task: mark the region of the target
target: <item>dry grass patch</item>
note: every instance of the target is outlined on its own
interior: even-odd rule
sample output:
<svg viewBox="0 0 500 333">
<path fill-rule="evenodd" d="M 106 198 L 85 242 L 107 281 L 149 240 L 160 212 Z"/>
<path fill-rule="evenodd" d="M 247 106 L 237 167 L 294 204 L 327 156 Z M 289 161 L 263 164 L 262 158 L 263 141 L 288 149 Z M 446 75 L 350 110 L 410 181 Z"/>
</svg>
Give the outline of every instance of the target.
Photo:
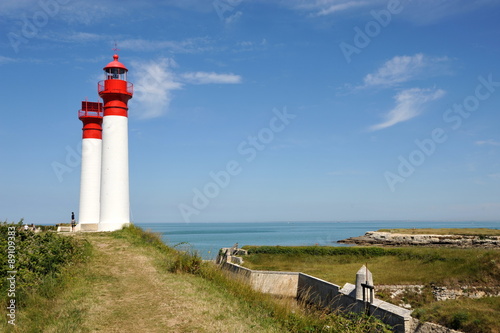
<svg viewBox="0 0 500 333">
<path fill-rule="evenodd" d="M 95 262 L 95 271 L 102 276 L 93 287 L 92 297 L 94 304 L 86 319 L 86 326 L 92 331 L 115 332 L 249 332 L 255 330 L 266 332 L 278 332 L 277 327 L 264 326 L 255 318 L 253 313 L 244 313 L 239 310 L 237 302 L 229 299 L 224 295 L 204 286 L 205 282 L 199 277 L 186 274 L 180 275 L 169 273 L 157 268 L 156 263 L 162 255 L 153 250 L 134 246 L 106 235 L 90 236 L 90 240 L 99 249 Z"/>
</svg>

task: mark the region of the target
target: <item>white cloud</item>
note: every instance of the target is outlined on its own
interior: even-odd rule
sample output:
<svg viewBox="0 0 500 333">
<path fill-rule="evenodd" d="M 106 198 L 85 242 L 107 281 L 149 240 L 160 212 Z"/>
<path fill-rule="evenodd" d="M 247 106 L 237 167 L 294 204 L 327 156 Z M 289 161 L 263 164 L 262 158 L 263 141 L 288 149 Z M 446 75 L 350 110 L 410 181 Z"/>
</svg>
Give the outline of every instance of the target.
<svg viewBox="0 0 500 333">
<path fill-rule="evenodd" d="M 241 76 L 233 74 L 221 74 L 213 72 L 190 72 L 177 74 L 175 70 L 179 67 L 174 60 L 169 58 L 160 58 L 159 60 L 153 61 L 140 62 L 136 61 L 131 63 L 132 70 L 130 79 L 134 84 L 134 97 L 131 102 L 135 104 L 133 109 L 137 111 L 136 115 L 141 118 L 148 119 L 160 117 L 168 113 L 171 102 L 174 96 L 173 91 L 185 88 L 185 84 L 235 84 L 243 82 Z"/>
<path fill-rule="evenodd" d="M 344 11 L 355 8 L 364 7 L 369 5 L 372 6 L 376 5 L 379 3 L 383 3 L 383 0 L 372 0 L 368 1 L 364 0 L 299 0 L 289 0 L 287 1 L 280 1 L 280 3 L 288 7 L 298 10 L 302 11 L 309 12 L 310 16 L 314 17 L 332 15 Z"/>
<path fill-rule="evenodd" d="M 431 101 L 441 98 L 446 93 L 440 89 L 430 89 L 410 88 L 402 91 L 395 96 L 396 106 L 384 116 L 385 120 L 378 124 L 371 126 L 370 130 L 374 131 L 379 130 L 393 126 L 401 122 L 407 121 L 421 114 L 423 105 Z"/>
<path fill-rule="evenodd" d="M 13 62 L 17 61 L 15 59 L 3 56 L 0 55 L 0 64 L 8 63 Z"/>
<path fill-rule="evenodd" d="M 219 84 L 237 84 L 242 82 L 241 76 L 230 73 L 228 74 L 220 74 L 213 72 L 189 72 L 181 74 L 181 78 L 185 81 L 189 83 L 196 84 L 210 84 L 214 83 Z"/>
<path fill-rule="evenodd" d="M 243 13 L 240 11 L 238 11 L 233 14 L 225 18 L 223 18 L 224 22 L 224 23 L 228 25 L 233 24 L 240 20 L 240 17 L 241 19 Z"/>
<path fill-rule="evenodd" d="M 500 146 L 500 142 L 493 140 L 494 139 L 490 139 L 488 140 L 484 140 L 476 141 L 475 143 L 478 145 L 487 145 Z"/>
<path fill-rule="evenodd" d="M 397 16 L 420 24 L 429 24 L 450 17 L 461 15 L 468 15 L 477 9 L 491 7 L 498 5 L 498 0 L 477 0 L 473 1 L 467 0 L 420 0 L 416 1 L 408 0 L 401 0 L 401 5 L 404 10 Z M 360 14 L 367 15 L 371 9 L 386 8 L 389 0 L 258 0 L 265 3 L 274 2 L 289 8 L 307 13 L 311 17 L 317 17 L 329 15 L 335 15 L 349 10 L 353 10 L 357 9 Z"/>
<path fill-rule="evenodd" d="M 404 17 L 418 24 L 426 25 L 427 24 L 431 24 L 450 17 L 462 15 L 471 15 L 476 10 L 483 8 L 492 7 L 498 5 L 498 0 L 477 0 L 473 1 L 467 0 L 456 0 L 452 1 L 446 0 L 421 0 L 417 1 L 404 1 L 405 10 L 400 14 Z"/>
<path fill-rule="evenodd" d="M 324 16 L 336 13 L 342 11 L 357 7 L 361 7 L 366 5 L 369 3 L 366 1 L 347 1 L 347 2 L 332 4 L 325 8 L 319 10 L 315 15 L 316 16 Z"/>
<path fill-rule="evenodd" d="M 157 61 L 141 62 L 132 62 L 134 77 L 134 99 L 132 100 L 135 104 L 134 108 L 137 112 L 138 116 L 145 119 L 159 117 L 167 113 L 173 97 L 173 91 L 183 88 L 183 84 L 177 81 L 172 69 L 178 65 L 172 59 L 162 58 Z"/>
<path fill-rule="evenodd" d="M 72 32 L 56 33 L 50 32 L 39 36 L 42 38 L 48 40 L 57 42 L 74 43 L 88 43 L 95 42 L 108 39 L 108 40 L 112 40 L 112 38 L 106 35 L 102 34 L 98 34 L 83 32 Z"/>
<path fill-rule="evenodd" d="M 448 66 L 449 58 L 445 57 L 430 57 L 420 53 L 410 56 L 396 56 L 386 62 L 374 73 L 366 75 L 364 79 L 364 85 L 359 88 L 378 86 L 392 86 L 425 76 L 433 76 L 445 73 Z"/>
<path fill-rule="evenodd" d="M 206 38 L 191 38 L 180 41 L 174 41 L 158 40 L 160 41 L 141 39 L 130 39 L 119 41 L 119 48 L 146 51 L 154 51 L 158 50 L 167 49 L 176 53 L 194 53 L 206 51 L 210 50 L 213 48 L 209 45 L 210 41 Z"/>
</svg>

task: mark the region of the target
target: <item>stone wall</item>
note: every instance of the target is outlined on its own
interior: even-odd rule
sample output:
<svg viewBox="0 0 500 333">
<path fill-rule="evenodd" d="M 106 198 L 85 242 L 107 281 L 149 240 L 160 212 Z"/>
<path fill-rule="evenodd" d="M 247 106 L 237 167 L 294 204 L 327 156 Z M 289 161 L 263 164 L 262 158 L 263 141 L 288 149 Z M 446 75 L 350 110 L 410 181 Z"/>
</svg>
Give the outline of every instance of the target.
<svg viewBox="0 0 500 333">
<path fill-rule="evenodd" d="M 458 331 L 444 327 L 440 325 L 432 323 L 426 322 L 421 322 L 416 319 L 413 319 L 410 328 L 412 333 L 460 333 L 462 332 Z"/>
<path fill-rule="evenodd" d="M 498 286 L 479 287 L 463 285 L 464 286 L 448 287 L 432 285 L 430 286 L 434 299 L 437 301 L 442 301 L 452 299 L 467 298 L 471 298 L 475 299 L 487 297 L 500 297 L 500 287 Z M 377 285 L 377 291 L 386 291 L 391 299 L 398 299 L 405 291 L 409 291 L 420 294 L 427 287 L 424 285 Z M 401 306 L 407 308 L 411 308 L 410 304 L 398 304 Z"/>
</svg>

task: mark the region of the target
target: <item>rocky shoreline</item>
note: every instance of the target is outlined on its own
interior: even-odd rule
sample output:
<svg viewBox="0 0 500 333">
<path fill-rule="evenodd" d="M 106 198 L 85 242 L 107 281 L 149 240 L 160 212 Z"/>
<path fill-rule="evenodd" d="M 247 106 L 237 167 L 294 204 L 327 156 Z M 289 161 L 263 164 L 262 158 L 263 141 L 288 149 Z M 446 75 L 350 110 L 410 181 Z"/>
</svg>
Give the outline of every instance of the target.
<svg viewBox="0 0 500 333">
<path fill-rule="evenodd" d="M 361 236 L 340 240 L 337 243 L 361 245 L 399 246 L 430 246 L 449 247 L 472 248 L 500 248 L 500 236 L 479 236 L 457 235 L 416 234 L 408 234 L 384 232 L 370 231 Z"/>
</svg>

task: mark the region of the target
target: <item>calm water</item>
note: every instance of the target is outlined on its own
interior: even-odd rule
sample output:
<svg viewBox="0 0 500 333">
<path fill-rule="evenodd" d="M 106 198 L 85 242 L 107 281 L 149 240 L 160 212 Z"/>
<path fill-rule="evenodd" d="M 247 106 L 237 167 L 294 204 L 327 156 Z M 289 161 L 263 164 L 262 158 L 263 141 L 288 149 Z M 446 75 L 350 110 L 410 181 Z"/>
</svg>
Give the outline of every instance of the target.
<svg viewBox="0 0 500 333">
<path fill-rule="evenodd" d="M 246 223 L 135 223 L 144 229 L 148 229 L 161 234 L 164 241 L 171 246 L 186 248 L 190 247 L 198 252 L 206 259 L 213 259 L 221 247 L 231 247 L 237 242 L 240 247 L 244 245 L 314 245 L 345 246 L 335 242 L 350 237 L 363 235 L 366 231 L 373 231 L 383 228 L 485 228 L 500 228 L 500 222 L 394 222 L 375 221 L 373 222 L 288 222 Z"/>
</svg>

